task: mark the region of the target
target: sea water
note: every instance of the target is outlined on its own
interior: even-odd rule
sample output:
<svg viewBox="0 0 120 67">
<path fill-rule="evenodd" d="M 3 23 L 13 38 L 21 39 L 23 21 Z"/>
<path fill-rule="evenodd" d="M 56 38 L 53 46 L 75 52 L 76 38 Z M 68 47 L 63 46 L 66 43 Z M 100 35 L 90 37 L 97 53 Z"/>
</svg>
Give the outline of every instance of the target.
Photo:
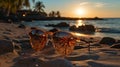
<svg viewBox="0 0 120 67">
<path fill-rule="evenodd" d="M 87 36 L 103 37 L 111 37 L 115 38 L 120 39 L 120 18 L 106 18 L 103 20 L 81 20 L 83 22 L 80 23 L 85 24 L 89 25 L 87 24 L 94 25 L 96 29 L 100 30 L 101 31 L 96 31 L 95 34 L 90 34 L 76 33 L 81 35 L 78 36 L 86 35 Z M 23 24 L 33 27 L 37 27 L 46 29 L 47 30 L 53 29 L 53 27 L 47 27 L 44 25 L 53 24 L 57 24 L 62 22 L 66 22 L 66 23 L 70 24 L 70 26 L 79 24 L 78 23 L 78 21 L 81 21 L 79 20 L 55 20 L 47 21 L 43 20 L 45 21 L 37 21 L 27 22 L 23 22 Z M 59 26 L 59 29 L 65 31 L 67 31 L 72 32 L 70 31 L 69 31 L 69 27 L 62 27 L 60 28 Z"/>
</svg>

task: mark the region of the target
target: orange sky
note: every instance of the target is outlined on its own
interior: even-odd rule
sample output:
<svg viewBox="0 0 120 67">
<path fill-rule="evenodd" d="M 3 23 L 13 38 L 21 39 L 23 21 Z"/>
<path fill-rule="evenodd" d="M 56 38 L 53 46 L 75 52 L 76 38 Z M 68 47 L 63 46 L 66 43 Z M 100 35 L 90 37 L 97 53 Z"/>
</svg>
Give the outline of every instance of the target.
<svg viewBox="0 0 120 67">
<path fill-rule="evenodd" d="M 103 17 L 120 17 L 120 9 L 119 4 L 120 6 L 120 0 L 39 0 L 42 1 L 46 8 L 45 7 L 45 11 L 48 13 L 51 11 L 60 11 L 62 16 L 71 17 L 96 17 L 94 16 Z M 81 9 L 81 8 L 85 10 L 81 10 L 80 11 L 80 13 L 76 13 L 76 9 L 77 10 Z M 84 11 L 84 14 L 80 14 L 81 12 L 82 11 Z"/>
</svg>

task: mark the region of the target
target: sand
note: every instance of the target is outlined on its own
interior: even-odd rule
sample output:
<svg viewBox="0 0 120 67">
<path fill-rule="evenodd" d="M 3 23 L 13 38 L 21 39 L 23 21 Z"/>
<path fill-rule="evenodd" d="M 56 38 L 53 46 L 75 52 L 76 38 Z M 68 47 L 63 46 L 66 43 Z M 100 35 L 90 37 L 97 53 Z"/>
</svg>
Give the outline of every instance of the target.
<svg viewBox="0 0 120 67">
<path fill-rule="evenodd" d="M 46 47 L 41 51 L 37 52 L 32 49 L 23 47 L 25 48 L 24 49 L 20 48 L 20 50 L 16 50 L 15 48 L 12 52 L 10 52 L 3 54 L 0 55 L 0 67 L 120 67 L 120 49 L 110 48 L 110 46 L 107 46 L 100 44 L 102 46 L 94 46 L 96 45 L 91 46 L 90 53 L 88 50 L 87 46 L 88 44 L 84 42 L 80 42 L 78 41 L 77 45 L 80 45 L 85 47 L 86 48 L 77 49 L 76 49 L 69 55 L 65 57 L 61 56 L 60 55 L 56 53 L 55 49 L 51 46 Z M 25 28 L 18 28 L 18 24 L 2 23 L 0 23 L 0 40 L 17 40 L 19 41 L 30 42 L 25 40 L 29 40 L 29 39 L 28 35 L 27 35 L 30 30 L 30 28 L 28 27 L 24 29 Z M 101 38 L 95 37 L 93 38 L 95 42 L 91 44 L 95 44 L 99 42 Z M 89 38 L 87 37 L 80 37 L 87 40 Z M 13 44 L 22 44 L 17 42 Z M 0 49 L 2 49 L 1 47 Z"/>
</svg>

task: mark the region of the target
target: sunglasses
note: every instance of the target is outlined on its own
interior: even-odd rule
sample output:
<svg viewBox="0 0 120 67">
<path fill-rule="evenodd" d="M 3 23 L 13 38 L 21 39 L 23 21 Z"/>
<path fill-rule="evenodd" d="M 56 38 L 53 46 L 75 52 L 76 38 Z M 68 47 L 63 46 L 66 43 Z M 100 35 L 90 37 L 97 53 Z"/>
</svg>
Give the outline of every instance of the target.
<svg viewBox="0 0 120 67">
<path fill-rule="evenodd" d="M 32 47 L 35 51 L 41 51 L 46 45 L 47 47 L 46 43 L 47 45 L 48 41 L 51 41 L 53 46 L 57 53 L 58 53 L 65 56 L 71 54 L 73 50 L 76 43 L 76 41 L 74 37 L 71 33 L 63 31 L 52 32 L 51 34 L 43 30 L 39 29 L 32 29 L 32 30 L 29 34 L 30 38 L 30 42 Z"/>
</svg>

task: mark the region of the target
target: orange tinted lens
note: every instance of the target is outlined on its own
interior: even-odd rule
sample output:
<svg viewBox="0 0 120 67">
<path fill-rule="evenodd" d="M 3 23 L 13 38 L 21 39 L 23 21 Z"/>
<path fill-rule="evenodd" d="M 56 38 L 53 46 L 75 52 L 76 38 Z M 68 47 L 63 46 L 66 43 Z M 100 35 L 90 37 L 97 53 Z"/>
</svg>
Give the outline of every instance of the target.
<svg viewBox="0 0 120 67">
<path fill-rule="evenodd" d="M 73 49 L 74 49 L 75 41 L 73 38 L 72 34 L 71 34 L 67 32 L 55 32 L 57 33 L 53 34 L 53 43 L 54 47 L 58 53 L 62 54 L 63 55 L 67 55 L 71 53 L 72 53 Z"/>
<path fill-rule="evenodd" d="M 47 36 L 44 31 L 40 30 L 33 30 L 35 31 L 31 31 L 30 40 L 31 45 L 34 50 L 39 51 L 43 49 L 47 41 Z"/>
</svg>

